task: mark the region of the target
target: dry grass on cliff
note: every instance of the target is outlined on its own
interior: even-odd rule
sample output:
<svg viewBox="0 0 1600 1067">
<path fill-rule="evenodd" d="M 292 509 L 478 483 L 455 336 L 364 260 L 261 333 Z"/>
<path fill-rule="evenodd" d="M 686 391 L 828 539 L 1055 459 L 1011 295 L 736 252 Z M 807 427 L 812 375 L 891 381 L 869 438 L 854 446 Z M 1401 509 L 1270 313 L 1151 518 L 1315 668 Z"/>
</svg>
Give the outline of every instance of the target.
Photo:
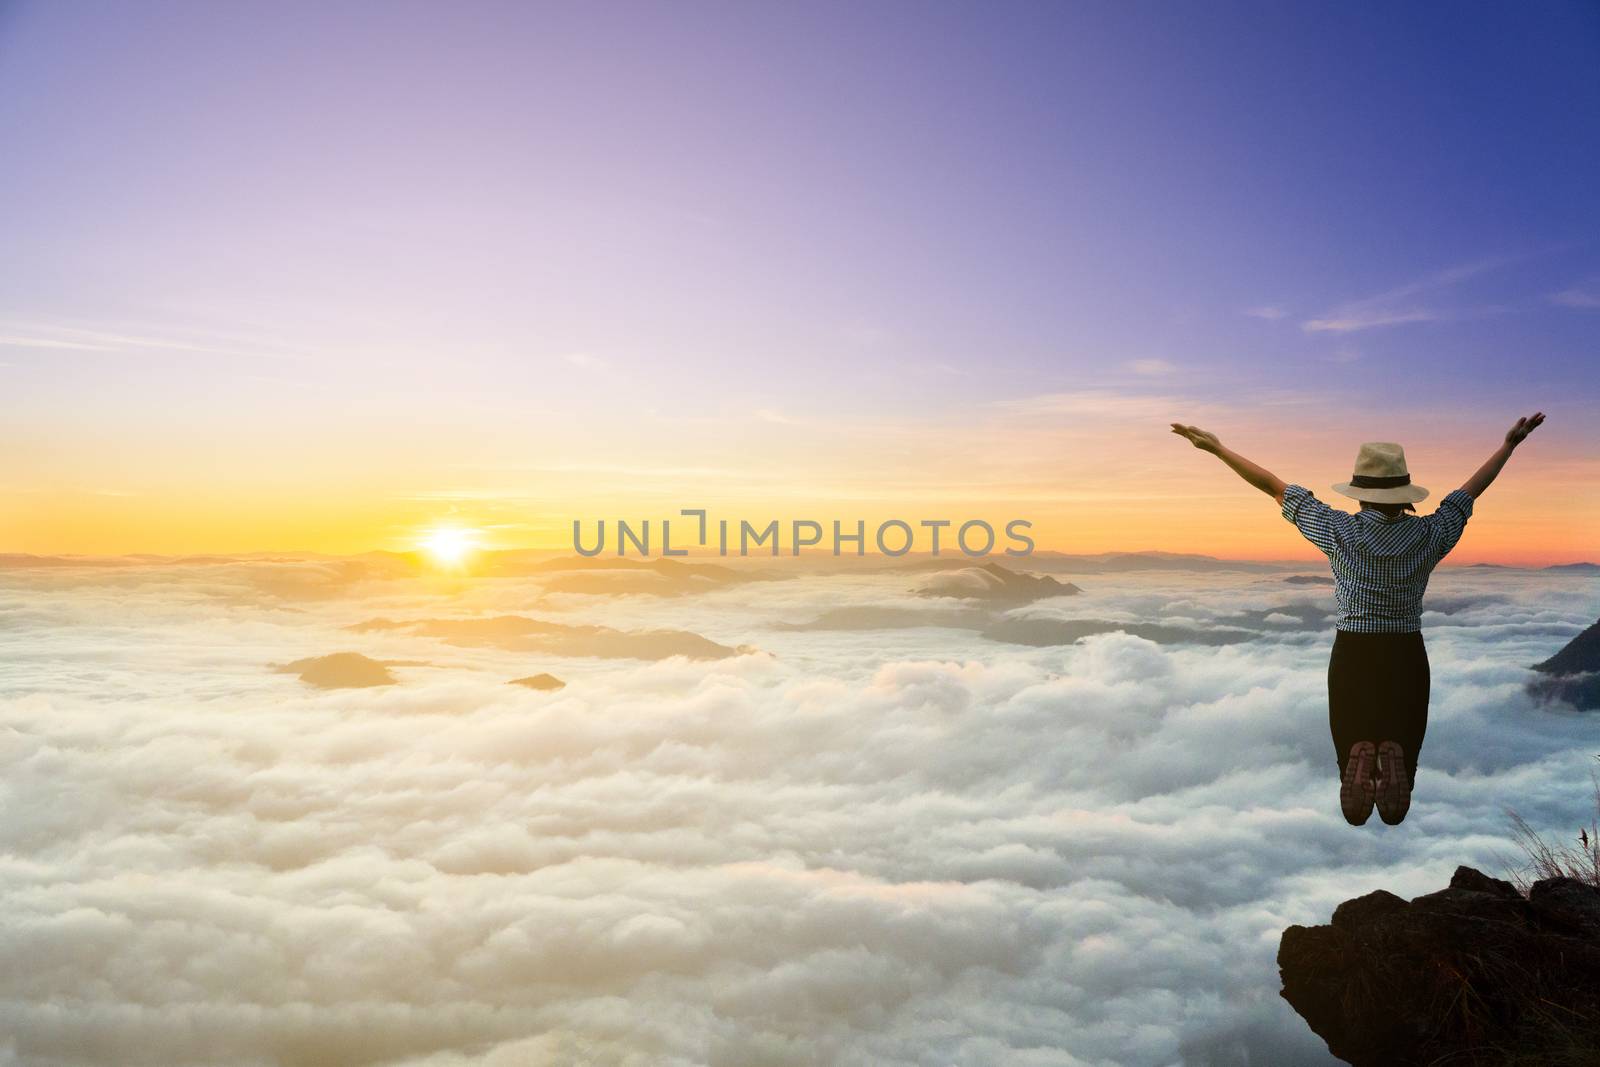
<svg viewBox="0 0 1600 1067">
<path fill-rule="evenodd" d="M 1503 1067 L 1589 1067 L 1600 1062 L 1600 1021 L 1591 1014 L 1556 1005 L 1549 997 L 1535 995 L 1523 1005 L 1523 1039 L 1498 1062 Z M 1510 879 L 1525 896 L 1536 881 L 1565 876 L 1600 888 L 1600 776 L 1591 771 L 1592 810 L 1589 825 L 1575 828 L 1565 842 L 1547 840 L 1515 811 L 1508 811 L 1513 825 L 1513 835 L 1523 854 L 1523 863 L 1508 865 Z M 1508 987 L 1537 989 L 1533 976 L 1522 976 L 1529 985 Z M 1436 1062 L 1441 1067 L 1454 1062 L 1448 1057 Z"/>
<path fill-rule="evenodd" d="M 1509 868 L 1510 879 L 1525 895 L 1535 881 L 1555 877 L 1569 877 L 1600 888 L 1600 776 L 1591 771 L 1593 810 L 1589 825 L 1578 828 L 1567 842 L 1545 840 L 1523 817 L 1513 810 L 1508 811 L 1513 825 L 1513 836 L 1524 854 L 1525 862 Z"/>
</svg>

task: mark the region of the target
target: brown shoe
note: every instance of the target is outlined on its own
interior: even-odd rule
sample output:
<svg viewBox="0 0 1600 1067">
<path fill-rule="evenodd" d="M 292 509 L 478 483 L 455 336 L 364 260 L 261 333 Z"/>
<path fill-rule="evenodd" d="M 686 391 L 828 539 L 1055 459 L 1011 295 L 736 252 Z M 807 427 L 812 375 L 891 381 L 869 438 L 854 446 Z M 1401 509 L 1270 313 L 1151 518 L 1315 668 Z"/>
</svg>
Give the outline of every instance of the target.
<svg viewBox="0 0 1600 1067">
<path fill-rule="evenodd" d="M 1375 798 L 1375 785 L 1372 774 L 1376 768 L 1376 755 L 1373 743 L 1369 741 L 1361 741 L 1352 745 L 1342 778 L 1340 793 L 1341 808 L 1349 824 L 1358 826 L 1364 824 L 1370 816 Z"/>
<path fill-rule="evenodd" d="M 1403 821 L 1409 809 L 1412 787 L 1402 746 L 1393 741 L 1384 741 L 1377 748 L 1380 767 L 1380 779 L 1377 784 L 1375 801 L 1381 818 L 1389 825 L 1396 825 Z"/>
</svg>

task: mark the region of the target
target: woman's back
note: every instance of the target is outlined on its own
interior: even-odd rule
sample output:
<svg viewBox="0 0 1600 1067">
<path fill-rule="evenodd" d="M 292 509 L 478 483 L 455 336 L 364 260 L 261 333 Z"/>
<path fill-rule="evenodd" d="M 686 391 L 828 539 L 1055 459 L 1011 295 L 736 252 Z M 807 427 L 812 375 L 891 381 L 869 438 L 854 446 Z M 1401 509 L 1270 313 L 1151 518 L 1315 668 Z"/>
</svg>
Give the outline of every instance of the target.
<svg viewBox="0 0 1600 1067">
<path fill-rule="evenodd" d="M 1473 510 L 1473 496 L 1459 489 L 1445 496 L 1433 514 L 1423 517 L 1406 514 L 1388 515 L 1372 507 L 1352 514 L 1329 507 L 1303 486 L 1290 484 L 1283 492 L 1282 514 L 1330 559 L 1340 613 L 1336 628 L 1356 632 L 1410 632 L 1420 630 L 1421 603 L 1432 569 L 1456 545 Z"/>
</svg>

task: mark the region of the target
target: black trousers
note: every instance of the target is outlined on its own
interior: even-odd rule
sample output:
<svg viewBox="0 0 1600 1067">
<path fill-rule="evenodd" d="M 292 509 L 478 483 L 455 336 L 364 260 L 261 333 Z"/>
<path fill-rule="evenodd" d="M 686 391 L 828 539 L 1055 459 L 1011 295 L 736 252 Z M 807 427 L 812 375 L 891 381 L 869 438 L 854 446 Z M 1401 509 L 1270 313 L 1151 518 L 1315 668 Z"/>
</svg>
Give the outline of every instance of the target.
<svg viewBox="0 0 1600 1067">
<path fill-rule="evenodd" d="M 1403 748 L 1411 782 L 1415 783 L 1418 755 L 1425 734 L 1431 682 L 1430 667 L 1421 632 L 1372 634 L 1337 630 L 1328 668 L 1329 721 L 1338 767 L 1342 774 L 1352 744 L 1366 740 L 1378 745 L 1387 740 L 1397 741 Z"/>
</svg>

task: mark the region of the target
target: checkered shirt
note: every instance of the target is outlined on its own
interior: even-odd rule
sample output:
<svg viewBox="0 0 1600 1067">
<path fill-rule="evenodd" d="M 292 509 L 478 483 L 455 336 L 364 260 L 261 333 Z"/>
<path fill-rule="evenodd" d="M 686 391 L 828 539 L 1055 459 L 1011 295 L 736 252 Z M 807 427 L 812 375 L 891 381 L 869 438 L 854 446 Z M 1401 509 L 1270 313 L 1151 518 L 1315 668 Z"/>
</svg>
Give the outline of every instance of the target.
<svg viewBox="0 0 1600 1067">
<path fill-rule="evenodd" d="M 1457 544 L 1472 513 L 1475 498 L 1462 488 L 1446 494 L 1432 514 L 1420 517 L 1407 513 L 1392 518 L 1375 509 L 1365 508 L 1354 515 L 1328 506 L 1301 485 L 1288 485 L 1283 494 L 1282 515 L 1329 558 L 1335 583 L 1334 592 L 1340 610 L 1336 629 L 1368 633 L 1399 633 L 1419 631 L 1422 599 L 1433 567 Z"/>
</svg>

